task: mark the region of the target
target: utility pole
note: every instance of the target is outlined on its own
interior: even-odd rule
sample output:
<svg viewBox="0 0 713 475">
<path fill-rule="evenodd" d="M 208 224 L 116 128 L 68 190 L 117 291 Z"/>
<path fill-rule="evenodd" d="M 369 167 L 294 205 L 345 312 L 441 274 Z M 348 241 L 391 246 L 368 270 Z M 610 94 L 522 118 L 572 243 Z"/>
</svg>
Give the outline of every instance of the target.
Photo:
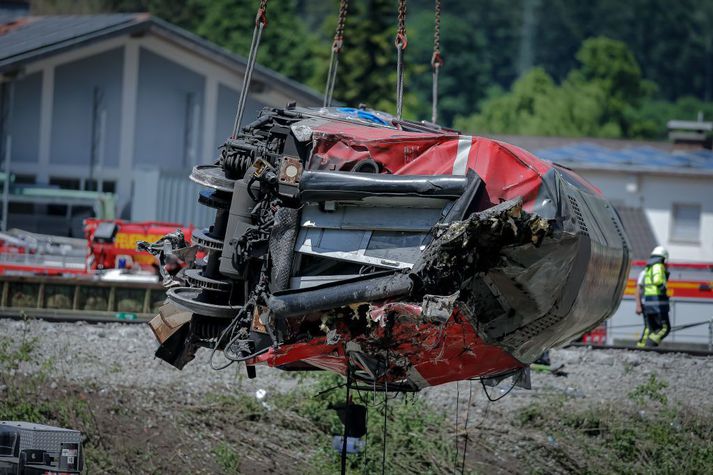
<svg viewBox="0 0 713 475">
<path fill-rule="evenodd" d="M 12 112 L 14 96 L 14 84 L 15 78 L 13 77 L 7 81 L 3 81 L 0 90 L 0 137 L 4 146 L 2 148 L 3 152 L 3 168 L 4 174 L 2 204 L 2 216 L 1 227 L 2 231 L 6 231 L 8 226 L 9 200 L 10 174 L 10 167 L 11 149 L 12 145 L 9 127 Z"/>
<path fill-rule="evenodd" d="M 10 175 L 10 162 L 12 142 L 12 137 L 6 134 L 5 143 L 4 164 L 3 169 L 4 175 L 2 209 L 2 232 L 7 231 L 8 225 L 9 201 Z"/>
</svg>

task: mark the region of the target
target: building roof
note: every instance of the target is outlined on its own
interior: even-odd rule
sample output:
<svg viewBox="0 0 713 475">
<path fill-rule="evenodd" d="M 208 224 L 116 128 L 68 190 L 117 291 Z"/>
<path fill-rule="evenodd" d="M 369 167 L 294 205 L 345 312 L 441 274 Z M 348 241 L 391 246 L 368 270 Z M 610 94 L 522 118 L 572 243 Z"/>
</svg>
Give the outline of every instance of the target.
<svg viewBox="0 0 713 475">
<path fill-rule="evenodd" d="M 713 175 L 713 151 L 706 149 L 700 149 L 692 151 L 667 151 L 647 145 L 642 145 L 619 149 L 613 149 L 587 142 L 582 142 L 553 148 L 534 150 L 535 154 L 544 159 L 576 169 L 587 169 L 674 173 L 678 174 Z"/>
<path fill-rule="evenodd" d="M 644 260 L 648 258 L 651 251 L 658 243 L 650 223 L 643 208 L 637 207 L 632 207 L 616 204 L 615 207 L 619 214 L 629 239 L 631 259 L 636 260 Z"/>
<path fill-rule="evenodd" d="M 527 150 L 532 151 L 557 148 L 584 143 L 588 143 L 611 150 L 621 150 L 636 147 L 646 146 L 663 151 L 671 152 L 675 149 L 673 143 L 666 141 L 618 139 L 583 137 L 534 136 L 516 135 L 486 134 L 486 136 L 494 139 L 512 144 Z"/>
<path fill-rule="evenodd" d="M 150 32 L 217 61 L 242 73 L 248 64 L 246 59 L 202 38 L 172 24 L 145 13 L 124 14 L 73 15 L 53 16 L 28 16 L 0 25 L 0 73 L 13 70 L 40 59 L 112 37 L 127 35 L 138 35 Z M 268 68 L 255 64 L 254 80 L 273 85 L 277 85 L 300 102 L 320 104 L 322 100 L 321 94 Z"/>
<path fill-rule="evenodd" d="M 695 148 L 683 149 L 667 141 L 653 141 L 572 137 L 521 136 L 502 135 L 489 135 L 489 137 L 512 144 L 532 152 L 541 158 L 546 159 L 576 170 L 603 170 L 633 172 L 664 173 L 668 174 L 713 176 L 713 151 L 699 147 Z"/>
</svg>

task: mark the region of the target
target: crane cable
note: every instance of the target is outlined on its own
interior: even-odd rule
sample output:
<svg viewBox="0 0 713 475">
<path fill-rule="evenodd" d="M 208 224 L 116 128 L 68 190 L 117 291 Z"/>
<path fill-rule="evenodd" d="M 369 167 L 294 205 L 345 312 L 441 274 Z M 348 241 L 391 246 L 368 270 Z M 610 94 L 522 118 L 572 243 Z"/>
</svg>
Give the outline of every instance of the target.
<svg viewBox="0 0 713 475">
<path fill-rule="evenodd" d="M 382 475 L 385 475 L 386 465 L 387 437 L 388 408 L 388 382 L 389 360 L 389 352 L 387 347 L 386 352 L 386 363 L 384 377 L 384 413 L 382 441 L 382 462 L 381 471 Z"/>
<path fill-rule="evenodd" d="M 263 31 L 267 26 L 267 21 L 266 12 L 268 0 L 260 0 L 259 6 L 255 20 L 255 26 L 243 82 L 243 86 L 241 91 L 232 134 L 231 138 L 237 138 L 238 131 L 243 115 L 247 98 L 253 70 L 254 68 L 258 49 Z"/>
<path fill-rule="evenodd" d="M 348 0 L 340 0 L 338 20 L 331 51 L 331 55 L 323 104 L 324 107 L 328 107 L 331 105 L 336 78 L 338 65 L 338 58 L 343 46 L 345 24 L 348 11 Z"/>
<path fill-rule="evenodd" d="M 402 115 L 403 103 L 404 79 L 404 72 L 403 55 L 408 43 L 406 33 L 406 27 L 405 23 L 407 10 L 407 4 L 406 0 L 399 0 L 398 13 L 398 27 L 395 40 L 395 44 L 397 51 L 397 69 L 396 92 L 396 117 L 400 120 Z"/>
<path fill-rule="evenodd" d="M 432 92 L 432 115 L 431 122 L 436 124 L 437 120 L 438 98 L 438 86 L 439 72 L 444 63 L 440 50 L 440 28 L 441 6 L 441 0 L 435 0 L 435 10 L 434 15 L 435 19 L 434 32 L 434 38 L 433 53 L 431 63 L 433 71 Z"/>
</svg>

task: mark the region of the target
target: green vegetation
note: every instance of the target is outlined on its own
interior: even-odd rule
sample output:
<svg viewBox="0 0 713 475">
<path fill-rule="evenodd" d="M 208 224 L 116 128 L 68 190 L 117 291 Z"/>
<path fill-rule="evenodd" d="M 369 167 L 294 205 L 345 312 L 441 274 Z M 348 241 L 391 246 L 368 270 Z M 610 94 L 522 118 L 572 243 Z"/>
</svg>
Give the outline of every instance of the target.
<svg viewBox="0 0 713 475">
<path fill-rule="evenodd" d="M 251 395 L 212 395 L 207 398 L 206 417 L 212 425 L 218 423 L 236 425 L 236 420 L 250 423 L 238 437 L 267 437 L 276 444 L 272 455 L 281 463 L 299 456 L 298 446 L 307 447 L 310 454 L 301 464 L 299 473 L 324 474 L 339 473 L 340 453 L 332 448 L 332 435 L 342 435 L 343 426 L 330 406 L 344 402 L 346 396 L 342 378 L 333 374 L 321 374 L 308 377 L 311 382 L 306 388 L 289 393 L 271 395 L 263 405 Z M 448 473 L 452 468 L 454 447 L 452 434 L 445 415 L 435 411 L 418 398 L 390 395 L 387 407 L 387 436 L 386 473 Z M 384 424 L 383 393 L 355 394 L 355 402 L 366 404 L 368 409 L 368 430 L 366 451 L 348 456 L 348 473 L 377 473 L 381 472 Z M 245 458 L 233 450 L 240 444 L 238 439 L 221 441 L 214 451 L 221 466 Z M 269 427 L 269 433 L 263 434 L 258 427 Z"/>
<path fill-rule="evenodd" d="M 94 417 L 86 398 L 80 397 L 73 391 L 65 391 L 56 395 L 50 394 L 48 390 L 48 373 L 54 367 L 52 360 L 43 360 L 36 350 L 36 338 L 29 337 L 29 327 L 25 325 L 25 330 L 21 339 L 16 341 L 6 337 L 0 337 L 0 420 L 15 420 L 81 429 L 87 437 L 85 444 L 87 466 L 94 469 L 100 469 L 107 466 L 100 463 L 102 457 L 94 455 L 102 452 L 99 448 L 102 443 Z M 20 374 L 21 367 L 26 364 L 39 365 L 40 370 L 28 377 Z"/>
<path fill-rule="evenodd" d="M 664 138 L 667 119 L 694 119 L 700 110 L 708 120 L 713 117 L 713 2 L 651 0 L 574 2 L 563 0 L 452 0 L 443 4 L 442 27 L 442 49 L 445 60 L 440 83 L 440 121 L 479 133 L 484 132 L 636 138 Z M 360 103 L 389 111 L 394 108 L 396 3 L 391 0 L 362 0 L 351 2 L 346 27 L 346 37 L 334 98 L 354 107 Z M 257 61 L 289 77 L 321 90 L 325 82 L 331 42 L 336 22 L 338 0 L 278 0 L 268 4 L 268 22 Z M 148 11 L 245 56 L 248 52 L 258 0 L 186 0 L 39 0 L 32 2 L 33 14 Z M 432 0 L 409 1 L 405 117 L 430 118 L 431 84 L 430 64 L 433 30 Z"/>
<path fill-rule="evenodd" d="M 549 442 L 546 446 L 545 457 L 558 460 L 560 464 L 578 472 L 595 474 L 626 473 L 664 474 L 671 473 L 708 473 L 713 465 L 713 418 L 707 408 L 695 408 L 691 406 L 671 405 L 663 391 L 668 386 L 653 374 L 648 381 L 635 388 L 629 396 L 634 404 L 599 403 L 588 405 L 574 405 L 562 399 L 553 399 L 524 408 L 516 414 L 516 423 L 523 429 L 549 435 Z"/>
<path fill-rule="evenodd" d="M 140 404 L 141 396 L 112 391 L 113 396 L 100 396 L 98 390 L 88 385 L 81 389 L 65 382 L 52 384 L 48 377 L 53 362 L 44 361 L 27 327 L 21 340 L 0 339 L 0 420 L 19 420 L 72 428 L 82 431 L 86 438 L 84 445 L 87 468 L 92 472 L 124 473 L 126 467 L 140 467 L 141 471 L 160 473 L 174 463 L 172 452 L 161 447 L 184 446 L 189 438 L 196 440 L 199 457 L 193 456 L 196 464 L 212 464 L 222 473 L 238 473 L 253 463 L 255 452 L 263 450 L 262 459 L 272 460 L 278 467 L 297 466 L 300 473 L 331 474 L 339 471 L 340 456 L 331 446 L 333 435 L 342 433 L 343 427 L 330 405 L 343 402 L 346 396 L 342 378 L 332 373 L 303 377 L 304 388 L 283 394 L 270 394 L 263 403 L 252 395 L 241 393 L 230 395 L 210 393 L 201 404 L 192 405 L 156 400 L 150 407 Z M 387 473 L 447 473 L 452 462 L 453 440 L 443 414 L 434 411 L 419 399 L 392 395 L 388 401 L 387 422 Z M 369 409 L 367 454 L 349 455 L 349 473 L 375 473 L 381 470 L 384 416 L 383 411 L 383 394 L 361 394 Z M 19 374 L 25 364 L 40 366 L 41 371 L 30 374 Z M 194 467 L 186 456 L 182 468 L 188 473 Z M 209 441 L 208 460 L 200 460 L 206 448 L 202 441 Z M 158 425 L 148 422 L 157 419 Z"/>
<path fill-rule="evenodd" d="M 341 433 L 343 428 L 331 406 L 345 401 L 344 379 L 333 374 L 300 375 L 296 389 L 287 393 L 269 393 L 262 401 L 247 393 L 211 393 L 195 402 L 186 402 L 180 392 L 157 390 L 157 394 L 118 388 L 101 391 L 89 384 L 81 388 L 61 380 L 49 380 L 50 362 L 44 361 L 28 331 L 23 337 L 12 341 L 0 337 L 0 419 L 16 419 L 74 428 L 83 431 L 86 462 L 89 473 L 127 473 L 138 470 L 143 473 L 194 472 L 232 473 L 266 471 L 324 474 L 339 472 L 340 454 L 331 447 L 332 436 Z M 632 389 L 624 401 L 596 402 L 548 395 L 517 411 L 500 413 L 494 421 L 483 419 L 472 427 L 466 469 L 497 467 L 504 470 L 526 467 L 534 473 L 570 472 L 583 473 L 708 473 L 713 465 L 713 419 L 710 409 L 693 401 L 689 404 L 671 403 L 666 396 L 667 384 L 652 373 L 644 383 Z M 455 453 L 453 428 L 446 415 L 431 408 L 418 396 L 400 396 L 388 400 L 386 459 L 386 473 L 452 473 Z M 354 400 L 368 405 L 368 432 L 366 452 L 348 456 L 348 473 L 377 473 L 381 472 L 384 419 L 383 393 L 354 392 Z M 28 376 L 23 369 L 29 364 L 47 368 Z"/>
<path fill-rule="evenodd" d="M 221 442 L 213 448 L 213 453 L 215 454 L 216 458 L 224 473 L 229 474 L 239 473 L 240 463 L 240 458 L 235 449 L 225 442 Z"/>
<path fill-rule="evenodd" d="M 623 42 L 601 37 L 586 40 L 576 56 L 580 63 L 580 67 L 571 71 L 563 83 L 558 86 L 549 74 L 542 68 L 534 68 L 515 82 L 511 92 L 495 95 L 484 102 L 479 114 L 456 120 L 456 126 L 468 130 L 531 135 L 591 136 L 616 137 L 654 136 L 659 132 L 655 121 L 639 117 L 638 111 L 644 99 L 650 96 L 655 89 L 655 85 L 643 79 L 639 65 L 631 52 Z"/>
<path fill-rule="evenodd" d="M 454 446 L 451 428 L 445 415 L 433 410 L 421 398 L 405 395 L 389 395 L 387 406 L 387 416 L 386 473 L 447 473 L 452 469 Z M 346 398 L 346 388 L 339 388 L 320 397 L 309 397 L 308 393 L 286 396 L 294 400 L 287 402 L 298 414 L 307 419 L 318 429 L 316 442 L 319 448 L 308 469 L 309 473 L 330 474 L 339 472 L 340 454 L 331 447 L 331 435 L 342 434 L 343 427 L 336 414 L 329 406 L 343 403 Z M 384 393 L 366 392 L 354 395 L 354 403 L 366 404 L 368 413 L 367 445 L 364 454 L 348 455 L 348 466 L 350 473 L 381 473 L 384 420 Z M 342 383 L 343 378 L 330 374 L 319 375 L 316 384 L 308 389 L 313 395 Z"/>
</svg>

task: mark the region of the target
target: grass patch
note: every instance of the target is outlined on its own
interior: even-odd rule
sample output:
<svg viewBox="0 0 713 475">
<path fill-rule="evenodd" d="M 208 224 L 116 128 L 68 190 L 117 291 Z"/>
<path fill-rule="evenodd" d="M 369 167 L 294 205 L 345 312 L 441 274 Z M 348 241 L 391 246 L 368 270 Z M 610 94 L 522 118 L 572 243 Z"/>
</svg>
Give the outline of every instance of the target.
<svg viewBox="0 0 713 475">
<path fill-rule="evenodd" d="M 658 474 L 681 473 L 709 473 L 713 464 L 713 416 L 710 412 L 696 407 L 670 404 L 663 391 L 668 385 L 653 374 L 646 382 L 636 387 L 629 395 L 629 403 L 601 403 L 590 405 L 555 399 L 533 405 L 518 411 L 515 416 L 516 423 L 530 433 L 548 434 L 556 440 L 561 441 L 556 448 L 545 446 L 545 450 L 558 459 L 565 459 L 563 465 L 577 467 L 579 472 L 595 474 L 616 473 L 637 473 Z"/>
<path fill-rule="evenodd" d="M 239 473 L 240 463 L 240 458 L 235 449 L 225 442 L 221 442 L 212 449 L 219 465 L 225 474 L 235 474 Z"/>
<path fill-rule="evenodd" d="M 0 384 L 3 388 L 0 392 L 0 420 L 14 420 L 44 424 L 80 430 L 84 435 L 85 462 L 88 469 L 99 470 L 110 467 L 104 463 L 93 463 L 95 459 L 101 461 L 103 450 L 98 450 L 101 443 L 93 413 L 85 397 L 75 390 L 55 391 L 47 391 L 48 374 L 54 366 L 52 359 L 43 359 L 37 350 L 37 337 L 30 337 L 29 325 L 25 324 L 20 338 L 0 337 Z M 21 374 L 21 369 L 24 364 L 36 366 L 37 370 L 28 375 Z"/>
<path fill-rule="evenodd" d="M 301 454 L 300 462 L 291 468 L 297 473 L 322 474 L 340 473 L 340 453 L 332 448 L 332 435 L 342 435 L 343 427 L 335 411 L 329 408 L 332 404 L 343 403 L 346 397 L 343 378 L 333 374 L 321 373 L 308 377 L 312 384 L 289 393 L 268 395 L 263 404 L 251 395 L 210 395 L 206 399 L 204 431 L 208 429 L 208 418 L 212 419 L 211 426 L 231 424 L 235 427 L 245 425 L 251 439 L 262 437 L 275 445 L 272 449 L 274 458 L 281 461 L 298 459 L 297 454 Z M 386 414 L 387 434 L 386 473 L 449 473 L 452 469 L 455 449 L 450 424 L 446 422 L 446 416 L 434 410 L 417 396 L 389 395 Z M 366 404 L 368 411 L 366 450 L 359 454 L 348 455 L 347 463 L 348 473 L 381 473 L 382 460 L 384 417 L 383 393 L 353 393 L 355 402 Z M 217 461 L 221 466 L 230 461 L 233 454 L 248 467 L 251 448 L 240 446 L 240 439 L 219 442 L 214 453 Z M 260 434 L 260 427 L 269 428 L 268 434 Z M 286 469 L 278 466 L 278 472 Z"/>
<path fill-rule="evenodd" d="M 445 415 L 434 410 L 417 396 L 399 395 L 390 395 L 386 408 L 386 473 L 446 473 L 451 470 L 454 453 L 453 438 Z M 317 452 L 306 471 L 310 473 L 323 474 L 338 473 L 340 465 L 340 454 L 331 447 L 331 436 L 343 433 L 343 427 L 334 410 L 329 409 L 330 405 L 344 402 L 346 398 L 346 388 L 338 388 L 319 397 L 311 397 L 307 394 L 297 394 L 287 397 L 292 398 L 291 405 L 299 415 L 309 420 L 318 430 L 319 440 Z M 347 465 L 349 473 L 377 473 L 381 472 L 384 428 L 384 393 L 374 393 L 353 394 L 355 402 L 365 404 L 368 412 L 366 444 L 365 453 L 349 455 Z M 309 390 L 314 394 L 338 385 L 343 382 L 343 378 L 332 374 L 317 375 L 317 384 Z"/>
</svg>

